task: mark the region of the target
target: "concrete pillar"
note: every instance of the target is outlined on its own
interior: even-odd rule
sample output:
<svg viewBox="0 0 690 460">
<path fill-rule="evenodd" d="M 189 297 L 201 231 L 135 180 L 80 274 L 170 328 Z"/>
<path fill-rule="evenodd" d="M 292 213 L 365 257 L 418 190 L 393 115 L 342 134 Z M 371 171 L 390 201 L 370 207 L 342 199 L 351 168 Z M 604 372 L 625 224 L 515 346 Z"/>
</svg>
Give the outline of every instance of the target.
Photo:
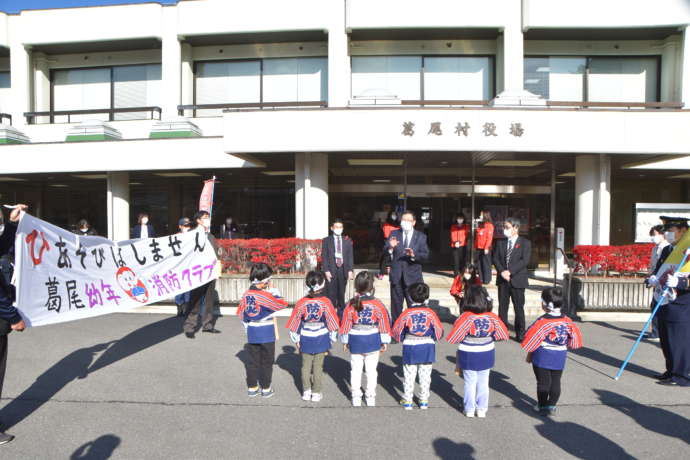
<svg viewBox="0 0 690 460">
<path fill-rule="evenodd" d="M 662 49 L 661 70 L 660 75 L 661 79 L 660 86 L 660 100 L 663 102 L 674 102 L 680 100 L 680 93 L 678 90 L 681 84 L 676 84 L 676 75 L 677 55 L 678 47 L 675 39 L 668 38 L 664 44 Z"/>
<path fill-rule="evenodd" d="M 328 235 L 329 220 L 328 179 L 328 155 L 323 153 L 307 153 L 295 153 L 295 232 L 297 238 L 315 239 L 324 237 Z"/>
<path fill-rule="evenodd" d="M 33 62 L 33 109 L 36 111 L 50 111 L 50 72 L 48 60 L 44 53 L 34 52 L 32 56 Z M 35 123 L 45 123 L 49 122 L 49 117 L 37 117 Z"/>
<path fill-rule="evenodd" d="M 523 34 L 519 24 L 515 24 L 505 28 L 502 35 L 502 45 L 503 57 L 502 61 L 503 81 L 503 91 L 518 93 L 524 91 L 524 45 Z"/>
<path fill-rule="evenodd" d="M 188 42 L 181 45 L 181 57 L 182 61 L 181 74 L 181 104 L 186 105 L 194 104 L 194 84 L 193 61 L 193 51 L 191 46 Z M 192 116 L 192 111 L 188 111 L 183 115 L 188 116 Z"/>
<path fill-rule="evenodd" d="M 10 78 L 11 89 L 10 94 L 10 113 L 13 118 L 13 126 L 21 131 L 27 122 L 23 113 L 31 111 L 30 97 L 31 85 L 31 53 L 16 37 L 10 45 L 10 69 L 11 73 Z M 17 24 L 20 17 L 12 17 L 12 24 Z M 18 35 L 20 33 L 12 27 L 13 33 Z"/>
<path fill-rule="evenodd" d="M 685 105 L 685 108 L 690 107 L 690 26 L 685 26 L 683 34 L 682 52 L 681 75 L 681 95 L 682 101 Z"/>
<path fill-rule="evenodd" d="M 130 238 L 130 214 L 129 203 L 130 199 L 129 192 L 129 172 L 109 172 L 107 178 L 107 202 L 108 224 L 108 238 L 118 241 L 122 240 L 126 240 Z"/>
<path fill-rule="evenodd" d="M 349 38 L 346 30 L 345 17 L 345 11 L 342 7 L 342 3 L 338 2 L 331 2 L 331 18 L 328 33 L 328 103 L 329 107 L 347 107 L 350 99 L 350 89 L 351 67 L 349 52 L 348 48 L 349 44 Z"/>
<path fill-rule="evenodd" d="M 181 101 L 182 47 L 177 35 L 177 8 L 173 6 L 163 7 L 162 58 L 161 67 L 163 96 L 161 102 L 162 114 L 162 118 L 170 120 L 178 115 L 177 107 Z"/>
<path fill-rule="evenodd" d="M 609 155 L 581 155 L 576 158 L 575 199 L 575 245 L 608 245 L 610 234 L 610 197 L 611 165 Z"/>
</svg>

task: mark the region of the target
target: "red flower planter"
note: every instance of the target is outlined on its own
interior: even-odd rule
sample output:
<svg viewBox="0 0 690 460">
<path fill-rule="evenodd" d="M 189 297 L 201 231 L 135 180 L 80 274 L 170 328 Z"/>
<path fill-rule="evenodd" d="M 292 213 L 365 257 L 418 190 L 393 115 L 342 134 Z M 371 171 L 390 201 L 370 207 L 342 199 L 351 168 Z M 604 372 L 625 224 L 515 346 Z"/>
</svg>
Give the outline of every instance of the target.
<svg viewBox="0 0 690 460">
<path fill-rule="evenodd" d="M 294 238 L 281 238 L 279 239 L 236 239 L 230 240 L 224 239 L 218 240 L 221 250 L 221 260 L 223 273 L 232 274 L 241 274 L 248 273 L 253 264 L 262 262 L 268 264 L 277 273 L 283 274 L 288 273 L 305 273 L 317 267 L 321 260 L 321 240 L 310 240 Z"/>
<path fill-rule="evenodd" d="M 633 245 L 610 246 L 581 245 L 573 248 L 574 258 L 578 265 L 585 274 L 592 272 L 596 268 L 606 274 L 613 271 L 623 274 L 635 274 L 646 272 L 649 266 L 653 244 L 631 244 Z"/>
</svg>

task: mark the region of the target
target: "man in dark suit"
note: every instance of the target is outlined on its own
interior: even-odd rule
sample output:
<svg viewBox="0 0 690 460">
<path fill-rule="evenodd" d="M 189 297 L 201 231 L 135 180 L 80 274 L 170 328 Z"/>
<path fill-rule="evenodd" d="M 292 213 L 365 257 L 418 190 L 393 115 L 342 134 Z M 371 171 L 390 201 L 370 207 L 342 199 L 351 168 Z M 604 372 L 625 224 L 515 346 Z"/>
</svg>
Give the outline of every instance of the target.
<svg viewBox="0 0 690 460">
<path fill-rule="evenodd" d="M 519 235 L 520 222 L 518 218 L 508 217 L 504 223 L 504 234 L 506 238 L 497 242 L 493 256 L 493 262 L 497 271 L 497 282 L 499 302 L 499 315 L 502 321 L 507 325 L 507 319 L 509 303 L 512 298 L 515 315 L 515 325 L 516 341 L 522 342 L 525 331 L 525 316 L 524 312 L 525 290 L 528 286 L 528 274 L 527 269 L 531 255 L 531 244 L 529 240 Z"/>
<path fill-rule="evenodd" d="M 389 277 L 391 292 L 391 317 L 393 324 L 403 312 L 403 302 L 406 298 L 408 307 L 412 305 L 412 301 L 407 295 L 407 288 L 413 284 L 423 282 L 422 264 L 428 260 L 429 252 L 425 233 L 414 230 L 416 222 L 414 213 L 406 210 L 401 217 L 401 229 L 392 231 L 383 251 L 388 251 L 391 257 L 391 268 Z"/>
<path fill-rule="evenodd" d="M 350 238 L 342 235 L 344 226 L 342 220 L 335 219 L 331 227 L 332 234 L 322 240 L 322 265 L 327 281 L 327 294 L 337 312 L 341 319 L 345 306 L 345 293 L 348 279 L 353 279 L 353 244 Z"/>
</svg>

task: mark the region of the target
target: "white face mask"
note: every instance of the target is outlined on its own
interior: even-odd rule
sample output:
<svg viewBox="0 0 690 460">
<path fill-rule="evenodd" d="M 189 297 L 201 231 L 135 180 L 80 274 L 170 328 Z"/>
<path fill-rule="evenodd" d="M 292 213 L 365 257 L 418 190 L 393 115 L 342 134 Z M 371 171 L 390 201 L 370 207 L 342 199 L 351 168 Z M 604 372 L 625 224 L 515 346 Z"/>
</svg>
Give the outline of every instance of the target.
<svg viewBox="0 0 690 460">
<path fill-rule="evenodd" d="M 506 229 L 504 229 L 503 232 L 506 238 L 510 238 L 514 235 L 512 235 L 512 230 Z"/>
<path fill-rule="evenodd" d="M 89 232 L 87 231 L 89 230 L 88 227 L 84 227 L 86 228 L 82 228 L 79 230 L 83 233 Z"/>
<path fill-rule="evenodd" d="M 334 235 L 339 236 L 342 234 L 343 230 L 342 228 L 332 229 Z"/>
<path fill-rule="evenodd" d="M 464 219 L 459 219 L 461 218 L 457 219 L 457 223 L 458 225 L 462 225 L 464 221 Z"/>
<path fill-rule="evenodd" d="M 185 233 L 189 231 L 189 227 L 183 226 L 178 228 L 181 229 L 179 230 L 183 233 Z"/>
<path fill-rule="evenodd" d="M 657 234 L 653 236 L 652 236 L 651 240 L 652 238 L 653 243 L 657 245 L 661 243 L 662 239 L 662 235 L 658 234 Z"/>
<path fill-rule="evenodd" d="M 666 233 L 665 231 L 665 237 L 668 242 L 672 244 L 675 242 L 675 233 L 671 231 L 667 231 Z"/>
<path fill-rule="evenodd" d="M 226 225 L 228 225 L 228 226 L 232 224 L 233 220 L 232 222 L 232 219 L 227 219 L 226 221 Z"/>
<path fill-rule="evenodd" d="M 141 219 L 141 224 L 144 225 L 148 224 L 148 218 L 145 217 Z"/>
<path fill-rule="evenodd" d="M 402 221 L 401 223 L 401 227 L 404 231 L 408 231 L 412 230 L 413 226 L 412 222 L 408 221 Z"/>
<path fill-rule="evenodd" d="M 391 214 L 391 220 L 395 221 L 396 219 L 397 221 L 397 215 L 395 214 Z"/>
<path fill-rule="evenodd" d="M 202 218 L 201 220 L 201 224 L 204 228 L 208 229 L 210 225 L 210 218 Z"/>
<path fill-rule="evenodd" d="M 469 273 L 465 273 L 463 277 L 465 278 L 463 279 L 469 280 L 471 278 L 471 274 Z"/>
</svg>

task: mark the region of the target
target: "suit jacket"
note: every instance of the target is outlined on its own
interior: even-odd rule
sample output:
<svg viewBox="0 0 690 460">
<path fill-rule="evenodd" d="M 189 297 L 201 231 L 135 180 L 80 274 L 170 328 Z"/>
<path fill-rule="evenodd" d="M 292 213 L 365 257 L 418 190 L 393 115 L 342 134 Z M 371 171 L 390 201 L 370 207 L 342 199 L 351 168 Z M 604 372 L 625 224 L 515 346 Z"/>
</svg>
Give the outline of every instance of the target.
<svg viewBox="0 0 690 460">
<path fill-rule="evenodd" d="M 493 263 L 497 271 L 497 286 L 508 282 L 499 274 L 506 269 L 511 273 L 510 285 L 515 288 L 528 288 L 528 273 L 527 268 L 530 261 L 531 253 L 531 242 L 526 238 L 519 236 L 512 251 L 509 265 L 506 268 L 506 259 L 508 239 L 502 239 L 497 241 L 493 254 Z"/>
<path fill-rule="evenodd" d="M 324 272 L 329 272 L 334 276 L 336 272 L 335 241 L 334 236 L 332 234 L 322 240 L 322 250 L 321 254 L 322 258 L 322 266 Z M 342 245 L 343 269 L 346 273 L 353 270 L 353 244 L 352 240 L 344 235 L 341 236 Z"/>
<path fill-rule="evenodd" d="M 133 229 L 132 234 L 132 238 L 141 238 L 142 229 L 142 225 L 138 224 Z M 153 238 L 156 236 L 152 224 L 147 224 L 148 232 L 148 236 L 149 238 Z"/>
<path fill-rule="evenodd" d="M 429 252 L 426 235 L 422 232 L 414 230 L 410 241 L 409 246 L 414 252 L 415 256 L 413 259 L 406 255 L 402 230 L 394 230 L 391 234 L 384 247 L 384 251 L 390 251 L 390 240 L 395 237 L 399 243 L 393 250 L 391 257 L 391 263 L 390 280 L 391 284 L 396 284 L 403 280 L 408 287 L 411 283 L 423 282 L 422 268 L 422 264 L 428 260 Z"/>
</svg>

